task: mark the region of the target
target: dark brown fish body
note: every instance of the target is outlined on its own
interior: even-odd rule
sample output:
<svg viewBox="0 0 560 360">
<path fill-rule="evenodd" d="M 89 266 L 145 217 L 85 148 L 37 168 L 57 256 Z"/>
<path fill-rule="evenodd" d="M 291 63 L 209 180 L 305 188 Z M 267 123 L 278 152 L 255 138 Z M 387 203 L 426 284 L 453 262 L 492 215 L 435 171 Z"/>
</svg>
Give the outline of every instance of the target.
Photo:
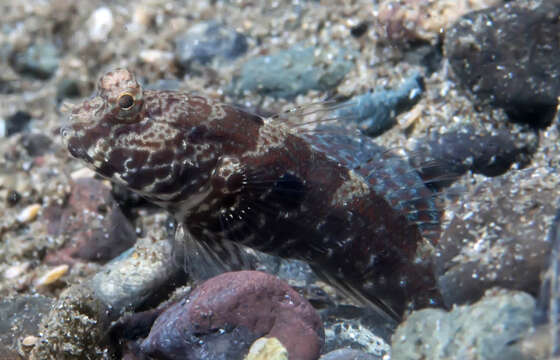
<svg viewBox="0 0 560 360">
<path fill-rule="evenodd" d="M 439 215 L 430 192 L 406 162 L 393 156 L 388 157 L 368 139 L 329 132 L 316 133 L 303 131 L 282 121 L 264 118 L 197 96 L 184 93 L 142 90 L 131 73 L 125 70 L 117 70 L 101 77 L 97 97 L 85 102 L 72 112 L 73 124 L 63 130 L 63 135 L 72 155 L 83 160 L 98 173 L 135 191 L 171 212 L 195 240 L 219 252 L 224 243 L 231 242 L 285 257 L 304 259 L 337 280 L 360 290 L 400 313 L 409 301 L 421 306 L 437 300 L 430 268 L 421 253 L 439 234 Z"/>
</svg>

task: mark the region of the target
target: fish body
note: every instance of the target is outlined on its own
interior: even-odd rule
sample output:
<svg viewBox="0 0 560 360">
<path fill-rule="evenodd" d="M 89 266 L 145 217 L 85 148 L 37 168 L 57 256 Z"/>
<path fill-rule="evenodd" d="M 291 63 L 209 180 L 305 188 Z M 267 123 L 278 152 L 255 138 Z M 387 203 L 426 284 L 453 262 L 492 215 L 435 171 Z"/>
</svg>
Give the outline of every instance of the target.
<svg viewBox="0 0 560 360">
<path fill-rule="evenodd" d="M 434 244 L 439 234 L 440 214 L 429 191 L 414 170 L 401 158 L 390 156 L 367 138 L 329 131 L 308 131 L 277 119 L 263 117 L 203 97 L 181 92 L 143 90 L 129 70 L 119 69 L 101 76 L 97 95 L 72 109 L 71 122 L 61 133 L 71 154 L 82 160 L 99 174 L 138 193 L 150 201 L 170 211 L 193 241 L 223 259 L 228 258 L 226 243 L 249 247 L 266 253 L 305 260 L 330 279 L 360 293 L 398 315 L 408 306 L 418 307 L 439 301 L 430 265 L 422 250 Z"/>
</svg>

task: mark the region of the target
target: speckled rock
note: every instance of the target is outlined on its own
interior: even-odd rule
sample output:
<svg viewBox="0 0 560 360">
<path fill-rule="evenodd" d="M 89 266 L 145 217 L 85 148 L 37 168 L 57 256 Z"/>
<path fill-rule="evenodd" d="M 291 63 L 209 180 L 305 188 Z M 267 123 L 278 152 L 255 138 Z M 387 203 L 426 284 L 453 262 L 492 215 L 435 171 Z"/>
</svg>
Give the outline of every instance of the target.
<svg viewBox="0 0 560 360">
<path fill-rule="evenodd" d="M 407 79 L 397 88 L 393 90 L 387 90 L 377 89 L 365 94 L 356 96 L 338 105 L 339 109 L 334 112 L 332 116 L 340 118 L 343 121 L 356 123 L 357 127 L 366 135 L 374 137 L 379 135 L 393 127 L 396 123 L 396 116 L 403 112 L 410 110 L 420 99 L 422 95 L 424 87 L 423 80 L 420 75 L 416 74 Z"/>
<path fill-rule="evenodd" d="M 186 33 L 179 36 L 175 39 L 175 54 L 180 64 L 186 68 L 190 66 L 191 62 L 197 62 L 201 64 L 207 64 L 216 58 L 222 61 L 227 60 L 232 60 L 240 56 L 246 52 L 248 48 L 248 43 L 246 37 L 242 34 L 234 30 L 214 21 L 194 25 Z"/>
<path fill-rule="evenodd" d="M 169 287 L 181 285 L 185 277 L 177 278 L 181 273 L 183 262 L 174 257 L 173 248 L 170 242 L 165 238 L 158 241 L 151 237 L 141 239 L 131 248 L 108 263 L 88 281 L 88 285 L 99 299 L 108 306 L 116 313 L 122 314 L 126 311 L 134 310 L 142 305 L 155 306 L 169 294 Z"/>
<path fill-rule="evenodd" d="M 447 33 L 445 43 L 445 52 L 453 71 L 463 86 L 484 102 L 488 102 L 505 109 L 512 119 L 533 124 L 540 127 L 547 126 L 551 122 L 556 110 L 557 98 L 560 94 L 560 85 L 556 80 L 560 75 L 560 46 L 557 35 L 560 31 L 560 24 L 557 20 L 560 15 L 560 0 L 518 0 L 509 2 L 503 6 L 472 13 L 461 18 Z"/>
<path fill-rule="evenodd" d="M 327 352 L 342 348 L 350 348 L 356 350 L 362 351 L 375 357 L 375 359 L 381 359 L 390 353 L 390 347 L 389 343 L 390 337 L 394 330 L 388 323 L 375 312 L 370 309 L 357 307 L 346 305 L 340 305 L 336 306 L 332 306 L 321 312 L 325 329 L 325 345 L 323 351 Z"/>
<path fill-rule="evenodd" d="M 407 41 L 425 41 L 436 42 L 441 35 L 442 31 L 461 16 L 472 11 L 499 4 L 503 1 L 499 0 L 440 0 L 436 1 L 426 0 L 381 0 L 379 8 L 379 21 L 384 30 L 383 36 L 392 42 Z"/>
<path fill-rule="evenodd" d="M 502 130 L 497 130 L 491 133 L 484 129 L 476 129 L 471 126 L 466 126 L 440 134 L 436 133 L 426 138 L 420 138 L 416 140 L 416 145 L 412 153 L 411 162 L 419 171 L 421 176 L 429 185 L 439 189 L 448 185 L 469 170 L 475 173 L 479 173 L 488 176 L 495 176 L 503 174 L 515 163 L 525 165 L 528 161 L 531 153 L 536 147 L 537 137 L 532 137 L 533 141 L 527 140 L 527 144 L 521 140 L 517 141 L 512 134 Z"/>
<path fill-rule="evenodd" d="M 159 316 L 142 346 L 143 351 L 150 356 L 168 359 L 226 359 L 231 360 L 244 358 L 250 346 L 256 339 L 264 336 L 275 337 L 285 346 L 289 353 L 289 358 L 294 360 L 317 359 L 324 337 L 320 318 L 308 302 L 284 282 L 271 275 L 255 271 L 241 271 L 222 274 L 203 283 L 192 292 L 190 296 L 172 306 Z"/>
<path fill-rule="evenodd" d="M 484 181 L 463 197 L 460 207 L 452 211 L 453 216 L 442 237 L 435 251 L 434 262 L 438 286 L 445 302 L 448 306 L 477 300 L 488 289 L 495 286 L 526 291 L 534 294 L 538 292 L 541 274 L 548 265 L 551 246 L 548 233 L 555 215 L 555 207 L 560 195 L 560 180 L 553 169 L 545 168 L 528 168 Z"/>
<path fill-rule="evenodd" d="M 392 351 L 391 360 L 414 360 L 429 359 L 433 360 L 454 359 L 489 360 L 509 359 L 514 360 L 531 359 L 523 355 L 515 345 L 528 331 L 532 324 L 532 315 L 535 308 L 535 301 L 531 296 L 525 293 L 513 291 L 489 291 L 483 299 L 473 305 L 465 306 L 458 306 L 448 313 L 442 310 L 427 309 L 414 312 L 398 328 L 392 338 Z"/>
<path fill-rule="evenodd" d="M 81 285 L 74 285 L 63 291 L 47 316 L 44 317 L 41 323 L 39 340 L 31 353 L 30 360 L 59 359 L 75 360 L 82 359 L 110 359 L 110 354 L 105 337 L 112 311 L 94 296 L 90 289 Z"/>
<path fill-rule="evenodd" d="M 63 249 L 47 254 L 47 261 L 51 263 L 72 263 L 80 260 L 104 262 L 113 258 L 134 244 L 136 237 L 135 229 L 116 204 L 111 194 L 110 188 L 100 181 L 90 178 L 82 178 L 76 180 L 72 187 L 71 195 L 65 207 L 53 204 L 46 209 L 44 214 L 47 221 L 48 233 L 53 236 L 65 236 L 66 244 Z"/>
<path fill-rule="evenodd" d="M 352 68 L 351 53 L 332 44 L 330 48 L 319 49 L 297 45 L 285 50 L 270 55 L 253 58 L 244 64 L 238 77 L 234 78 L 230 91 L 239 96 L 247 91 L 278 98 L 293 98 L 300 94 L 304 94 L 311 90 L 326 91 L 336 86 Z"/>
<path fill-rule="evenodd" d="M 47 41 L 31 45 L 22 52 L 15 53 L 12 55 L 11 64 L 16 71 L 20 73 L 42 79 L 48 79 L 56 72 L 60 61 L 58 48 L 52 43 Z"/>
<path fill-rule="evenodd" d="M 3 359 L 20 359 L 18 352 L 21 348 L 21 340 L 27 336 L 37 336 L 39 331 L 39 323 L 43 315 L 48 312 L 52 303 L 52 299 L 41 295 L 22 295 L 24 296 L 4 297 L 0 300 L 0 357 Z"/>
</svg>

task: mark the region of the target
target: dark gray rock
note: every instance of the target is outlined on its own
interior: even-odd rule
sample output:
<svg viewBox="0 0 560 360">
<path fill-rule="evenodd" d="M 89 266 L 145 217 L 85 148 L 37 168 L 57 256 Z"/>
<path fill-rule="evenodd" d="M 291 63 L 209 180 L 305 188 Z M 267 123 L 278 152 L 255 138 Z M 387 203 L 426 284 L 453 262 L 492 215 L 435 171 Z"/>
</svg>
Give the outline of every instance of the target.
<svg viewBox="0 0 560 360">
<path fill-rule="evenodd" d="M 493 360 L 507 359 L 514 360 L 528 360 L 533 358 L 524 355 L 514 344 L 526 335 L 532 324 L 531 318 L 535 307 L 535 301 L 531 296 L 525 293 L 513 291 L 489 291 L 483 299 L 472 305 L 455 307 L 449 312 L 433 309 L 427 309 L 413 312 L 398 328 L 392 338 L 392 349 L 391 360 L 452 359 Z"/>
<path fill-rule="evenodd" d="M 4 130 L 6 136 L 10 136 L 14 134 L 28 130 L 30 122 L 32 118 L 30 114 L 24 111 L 17 111 L 12 115 L 6 118 L 4 122 L 5 132 Z"/>
<path fill-rule="evenodd" d="M 18 72 L 24 75 L 28 75 L 40 79 L 48 79 L 55 73 L 58 67 L 60 59 L 58 48 L 53 43 L 47 42 L 33 44 L 24 50 L 24 51 L 12 54 L 11 63 L 12 67 Z"/>
<path fill-rule="evenodd" d="M 63 99 L 80 97 L 82 95 L 80 85 L 78 80 L 70 78 L 65 78 L 58 82 L 57 87 L 56 97 L 59 102 L 63 100 Z"/>
<path fill-rule="evenodd" d="M 235 78 L 229 92 L 240 96 L 246 91 L 255 92 L 261 95 L 283 98 L 293 98 L 300 94 L 304 94 L 311 90 L 326 91 L 338 85 L 353 66 L 353 62 L 349 58 L 351 54 L 347 51 L 337 47 L 333 44 L 330 49 L 319 49 L 297 45 L 289 49 L 265 56 L 257 57 L 246 62 L 240 71 L 240 75 Z"/>
<path fill-rule="evenodd" d="M 190 28 L 185 34 L 181 35 L 175 39 L 175 53 L 180 64 L 188 68 L 193 61 L 204 65 L 209 63 L 215 58 L 222 60 L 232 60 L 244 54 L 248 48 L 248 43 L 246 37 L 242 34 L 237 32 L 233 29 L 225 26 L 214 21 L 198 24 Z"/>
<path fill-rule="evenodd" d="M 271 275 L 256 271 L 241 271 L 221 274 L 205 282 L 195 289 L 190 295 L 170 307 L 156 319 L 148 337 L 143 341 L 141 349 L 151 357 L 168 359 L 241 359 L 255 340 L 263 336 L 278 338 L 288 351 L 290 358 L 303 360 L 307 359 L 312 360 L 318 357 L 324 338 L 321 319 L 310 304 L 283 281 Z"/>
<path fill-rule="evenodd" d="M 535 147 L 516 140 L 513 135 L 502 130 L 497 130 L 491 133 L 483 129 L 476 129 L 471 126 L 467 126 L 452 130 L 442 134 L 437 133 L 427 138 L 417 139 L 415 148 L 411 155 L 411 163 L 418 169 L 422 179 L 432 187 L 439 189 L 449 185 L 460 176 L 469 171 L 489 176 L 495 176 L 503 174 L 515 163 L 524 165 L 528 162 L 530 154 Z"/>
<path fill-rule="evenodd" d="M 509 2 L 503 6 L 470 13 L 462 17 L 447 31 L 444 49 L 452 69 L 462 85 L 484 102 L 488 102 L 505 109 L 513 120 L 529 123 L 538 127 L 549 126 L 556 111 L 557 98 L 560 94 L 560 84 L 557 80 L 560 76 L 560 44 L 558 40 L 560 8 L 560 0 L 518 0 Z"/>
<path fill-rule="evenodd" d="M 435 250 L 433 260 L 438 287 L 447 306 L 475 301 L 482 296 L 485 290 L 494 287 L 522 290 L 537 295 L 542 274 L 548 266 L 551 246 L 548 236 L 555 214 L 555 207 L 560 195 L 560 180 L 554 170 L 549 168 L 530 168 L 523 170 L 510 172 L 503 176 L 489 179 L 481 183 L 463 197 L 459 208 L 452 210 L 453 216 Z"/>
<path fill-rule="evenodd" d="M 43 155 L 48 152 L 52 143 L 52 139 L 48 136 L 42 133 L 37 133 L 36 132 L 32 133 L 24 134 L 21 139 L 23 147 L 25 148 L 30 156 L 38 156 Z"/>
<path fill-rule="evenodd" d="M 48 312 L 53 301 L 52 299 L 41 295 L 21 295 L 23 296 L 5 297 L 0 300 L 0 357 L 3 359 L 17 359 L 21 358 L 17 354 L 18 347 L 23 337 L 30 336 L 38 336 L 40 319 Z"/>
</svg>

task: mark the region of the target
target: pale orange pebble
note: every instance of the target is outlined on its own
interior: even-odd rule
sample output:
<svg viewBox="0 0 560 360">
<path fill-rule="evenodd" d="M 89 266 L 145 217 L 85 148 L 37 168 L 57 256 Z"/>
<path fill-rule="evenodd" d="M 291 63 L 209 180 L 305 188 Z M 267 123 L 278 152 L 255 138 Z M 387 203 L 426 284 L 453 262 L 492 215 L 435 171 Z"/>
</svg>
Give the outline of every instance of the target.
<svg viewBox="0 0 560 360">
<path fill-rule="evenodd" d="M 21 223 L 27 223 L 31 222 L 35 220 L 41 208 L 41 204 L 33 204 L 31 205 L 30 205 L 25 208 L 18 214 L 16 219 Z"/>
<path fill-rule="evenodd" d="M 43 275 L 35 281 L 35 286 L 39 287 L 40 286 L 45 286 L 53 283 L 63 276 L 68 272 L 69 268 L 68 264 L 65 264 L 58 266 L 48 271 Z"/>
</svg>

